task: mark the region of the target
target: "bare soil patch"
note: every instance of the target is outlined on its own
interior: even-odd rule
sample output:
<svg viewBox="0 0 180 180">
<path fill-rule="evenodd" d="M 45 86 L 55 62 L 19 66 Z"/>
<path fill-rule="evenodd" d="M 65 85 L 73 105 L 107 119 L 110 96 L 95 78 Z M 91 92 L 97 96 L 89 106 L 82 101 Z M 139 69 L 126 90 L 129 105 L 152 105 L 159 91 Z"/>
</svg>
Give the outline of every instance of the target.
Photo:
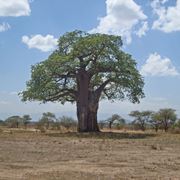
<svg viewBox="0 0 180 180">
<path fill-rule="evenodd" d="M 83 134 L 73 133 L 55 133 L 51 132 L 44 134 L 34 132 L 18 131 L 2 131 L 0 134 L 0 180 L 24 180 L 28 179 L 33 180 L 80 180 L 106 180 L 129 179 L 135 179 L 139 180 L 144 179 L 172 179 L 176 180 L 180 179 L 180 135 L 170 134 L 155 134 L 138 132 L 124 132 L 91 134 L 87 133 Z"/>
</svg>

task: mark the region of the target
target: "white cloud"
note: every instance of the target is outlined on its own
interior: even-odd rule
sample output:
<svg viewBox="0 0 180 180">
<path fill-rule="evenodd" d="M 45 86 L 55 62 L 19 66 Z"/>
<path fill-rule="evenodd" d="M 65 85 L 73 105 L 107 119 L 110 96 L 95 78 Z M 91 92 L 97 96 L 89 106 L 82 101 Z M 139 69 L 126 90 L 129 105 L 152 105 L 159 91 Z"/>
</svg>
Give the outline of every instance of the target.
<svg viewBox="0 0 180 180">
<path fill-rule="evenodd" d="M 26 16 L 30 15 L 30 11 L 31 12 L 28 0 L 0 0 L 0 17 L 11 16 L 17 17 L 20 16 Z"/>
<path fill-rule="evenodd" d="M 132 0 L 106 0 L 106 4 L 107 8 L 106 12 L 106 16 L 101 18 L 98 26 L 90 31 L 90 32 L 94 33 L 98 32 L 101 33 L 110 34 L 121 35 L 125 40 L 127 44 L 131 43 L 131 34 L 133 30 L 133 29 L 139 22 L 143 21 L 148 18 L 147 17 L 143 12 L 141 9 L 141 7 Z"/>
<path fill-rule="evenodd" d="M 7 23 L 3 22 L 4 23 L 0 24 L 0 32 L 3 32 L 8 30 L 12 27 Z"/>
<path fill-rule="evenodd" d="M 151 53 L 145 64 L 142 66 L 141 71 L 140 71 L 143 76 L 149 76 L 147 75 L 154 76 L 175 76 L 179 75 L 179 73 L 176 69 L 172 64 L 171 60 L 170 59 L 165 57 L 166 58 L 162 58 L 159 54 L 155 53 L 152 54 Z"/>
<path fill-rule="evenodd" d="M 170 6 L 166 8 L 163 4 L 167 2 L 167 0 L 154 0 L 151 4 L 152 7 L 154 12 L 158 17 L 158 19 L 153 22 L 153 26 L 152 27 L 153 29 L 157 29 L 167 33 L 178 31 L 180 31 L 180 0 L 177 0 L 175 6 Z"/>
<path fill-rule="evenodd" d="M 136 32 L 137 36 L 140 37 L 145 36 L 147 31 L 149 30 L 148 23 L 149 22 L 145 21 L 141 23 L 142 25 L 140 29 Z"/>
<path fill-rule="evenodd" d="M 57 47 L 57 43 L 58 39 L 54 38 L 54 36 L 50 35 L 43 36 L 39 34 L 38 35 L 30 36 L 32 37 L 24 36 L 22 38 L 22 42 L 26 44 L 30 49 L 33 48 L 39 49 L 40 50 L 44 52 L 52 51 L 53 50 Z"/>
</svg>

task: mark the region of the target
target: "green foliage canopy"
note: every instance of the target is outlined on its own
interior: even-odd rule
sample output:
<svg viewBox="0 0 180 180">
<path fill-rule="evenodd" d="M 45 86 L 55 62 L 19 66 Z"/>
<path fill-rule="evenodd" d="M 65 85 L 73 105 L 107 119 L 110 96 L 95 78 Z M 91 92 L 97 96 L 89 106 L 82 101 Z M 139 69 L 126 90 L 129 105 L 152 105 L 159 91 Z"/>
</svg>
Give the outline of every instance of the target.
<svg viewBox="0 0 180 180">
<path fill-rule="evenodd" d="M 23 101 L 28 101 L 37 100 L 45 103 L 49 101 L 53 102 L 57 101 L 62 103 L 69 102 L 76 102 L 78 94 L 77 83 L 77 76 L 80 71 L 83 70 L 87 72 L 90 78 L 89 83 L 89 91 L 97 95 L 102 99 L 106 98 L 110 100 L 118 99 L 122 100 L 126 98 L 134 103 L 139 101 L 139 99 L 144 97 L 143 89 L 144 83 L 142 78 L 137 69 L 135 60 L 128 54 L 121 50 L 122 42 L 121 38 L 117 36 L 102 34 L 88 34 L 88 33 L 76 30 L 61 36 L 58 42 L 58 49 L 51 54 L 48 59 L 33 66 L 32 67 L 31 79 L 27 83 L 27 89 L 20 93 Z"/>
</svg>

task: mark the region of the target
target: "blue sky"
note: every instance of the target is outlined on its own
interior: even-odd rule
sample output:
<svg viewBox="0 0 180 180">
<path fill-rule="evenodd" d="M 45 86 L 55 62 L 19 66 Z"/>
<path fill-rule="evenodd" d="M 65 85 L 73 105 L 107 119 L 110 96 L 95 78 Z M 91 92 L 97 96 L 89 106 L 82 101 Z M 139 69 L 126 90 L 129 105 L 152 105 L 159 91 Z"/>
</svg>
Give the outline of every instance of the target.
<svg viewBox="0 0 180 180">
<path fill-rule="evenodd" d="M 30 77 L 31 65 L 35 64 L 46 59 L 56 47 L 57 39 L 63 34 L 68 31 L 72 31 L 76 29 L 87 31 L 94 34 L 95 32 L 113 34 L 122 36 L 124 43 L 123 50 L 131 54 L 137 62 L 137 66 L 145 80 L 145 85 L 144 89 L 146 97 L 142 100 L 140 104 L 132 104 L 127 101 L 123 102 L 115 102 L 113 103 L 106 101 L 101 102 L 98 117 L 102 119 L 106 118 L 113 113 L 117 113 L 127 118 L 130 111 L 135 110 L 155 110 L 168 107 L 176 109 L 180 117 L 180 98 L 179 94 L 180 90 L 180 52 L 179 48 L 180 36 L 180 0 L 118 0 L 78 0 L 74 1 L 70 0 L 36 0 L 32 1 L 24 0 L 0 0 L 0 119 L 4 119 L 11 115 L 17 115 L 30 114 L 34 120 L 39 118 L 43 112 L 50 111 L 54 113 L 58 116 L 65 115 L 76 117 L 76 110 L 75 105 L 67 104 L 63 106 L 57 103 L 39 104 L 38 102 L 26 103 L 22 103 L 17 93 L 25 89 L 26 82 Z"/>
</svg>

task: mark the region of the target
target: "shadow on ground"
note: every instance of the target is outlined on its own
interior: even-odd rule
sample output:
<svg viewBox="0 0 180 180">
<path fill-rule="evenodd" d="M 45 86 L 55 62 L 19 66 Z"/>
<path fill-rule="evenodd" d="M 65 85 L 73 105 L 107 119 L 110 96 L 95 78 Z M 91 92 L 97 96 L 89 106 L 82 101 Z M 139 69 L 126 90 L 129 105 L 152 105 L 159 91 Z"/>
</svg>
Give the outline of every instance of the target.
<svg viewBox="0 0 180 180">
<path fill-rule="evenodd" d="M 156 135 L 157 134 L 151 133 L 139 133 L 135 132 L 137 133 L 131 132 L 133 133 L 129 132 L 106 132 L 90 133 L 84 133 L 72 132 L 69 132 L 65 133 L 46 133 L 47 136 L 54 137 L 66 137 L 83 138 L 91 138 L 108 139 L 142 139 L 150 137 L 155 137 Z"/>
</svg>

